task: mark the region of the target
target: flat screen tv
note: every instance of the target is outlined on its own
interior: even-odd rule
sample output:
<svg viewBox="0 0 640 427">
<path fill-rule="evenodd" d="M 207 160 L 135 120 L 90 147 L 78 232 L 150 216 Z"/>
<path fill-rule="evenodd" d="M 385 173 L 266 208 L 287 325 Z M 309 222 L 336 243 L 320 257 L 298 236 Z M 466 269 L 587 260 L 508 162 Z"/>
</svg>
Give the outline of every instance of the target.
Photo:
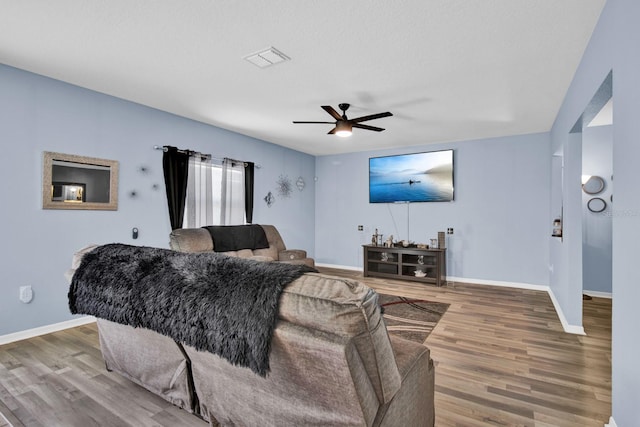
<svg viewBox="0 0 640 427">
<path fill-rule="evenodd" d="M 438 151 L 369 158 L 369 203 L 433 202 L 440 202 L 453 201 L 454 197 L 453 172 L 453 150 Z"/>
</svg>

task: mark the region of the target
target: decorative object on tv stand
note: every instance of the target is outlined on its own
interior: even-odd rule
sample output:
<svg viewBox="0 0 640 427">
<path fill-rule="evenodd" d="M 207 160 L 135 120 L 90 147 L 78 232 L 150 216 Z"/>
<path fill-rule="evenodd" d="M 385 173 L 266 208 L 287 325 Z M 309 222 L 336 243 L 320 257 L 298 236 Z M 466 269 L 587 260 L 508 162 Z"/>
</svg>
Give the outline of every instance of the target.
<svg viewBox="0 0 640 427">
<path fill-rule="evenodd" d="M 445 233 L 446 232 L 441 231 L 439 232 L 438 233 L 438 248 L 440 249 L 444 249 L 446 248 Z"/>
<path fill-rule="evenodd" d="M 393 239 L 393 235 L 389 235 L 389 236 L 386 240 L 384 244 L 385 247 L 392 247 L 394 246 Z"/>
<path fill-rule="evenodd" d="M 436 239 L 430 239 L 430 248 L 433 249 L 437 249 L 438 247 L 438 240 Z"/>
<path fill-rule="evenodd" d="M 382 239 L 383 235 L 378 233 L 378 229 L 376 227 L 375 232 L 372 236 L 372 245 L 377 246 L 382 246 Z"/>
</svg>

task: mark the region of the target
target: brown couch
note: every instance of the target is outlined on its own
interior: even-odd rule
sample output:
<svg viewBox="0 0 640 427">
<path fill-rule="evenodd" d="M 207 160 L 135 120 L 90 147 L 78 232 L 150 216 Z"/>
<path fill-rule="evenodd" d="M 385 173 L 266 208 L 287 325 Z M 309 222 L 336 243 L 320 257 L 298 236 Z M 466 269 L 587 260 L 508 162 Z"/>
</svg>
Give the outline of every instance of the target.
<svg viewBox="0 0 640 427">
<path fill-rule="evenodd" d="M 270 353 L 270 371 L 266 378 L 260 377 L 247 368 L 235 366 L 214 354 L 199 351 L 153 332 L 98 319 L 101 349 L 108 369 L 115 371 L 190 412 L 195 412 L 214 425 L 235 426 L 434 426 L 434 367 L 427 348 L 421 344 L 389 336 L 380 311 L 377 293 L 359 282 L 315 273 L 307 273 L 286 286 L 280 298 L 278 321 L 273 336 Z"/>
<path fill-rule="evenodd" d="M 307 257 L 306 251 L 298 249 L 287 249 L 281 236 L 277 229 L 272 225 L 261 225 L 265 232 L 269 244 L 269 248 L 261 249 L 244 249 L 236 251 L 219 252 L 227 255 L 264 261 L 277 261 L 295 264 L 306 264 L 314 268 L 314 259 Z M 170 247 L 174 250 L 184 252 L 205 252 L 214 251 L 215 245 L 210 233 L 204 228 L 187 228 L 173 230 L 170 234 Z"/>
</svg>

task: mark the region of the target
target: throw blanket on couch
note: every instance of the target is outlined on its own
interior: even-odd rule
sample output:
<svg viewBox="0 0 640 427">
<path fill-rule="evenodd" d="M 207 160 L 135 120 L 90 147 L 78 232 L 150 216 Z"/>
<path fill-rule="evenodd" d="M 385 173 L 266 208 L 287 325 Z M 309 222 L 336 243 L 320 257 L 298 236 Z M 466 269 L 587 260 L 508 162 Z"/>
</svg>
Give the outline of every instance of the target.
<svg viewBox="0 0 640 427">
<path fill-rule="evenodd" d="M 268 359 L 272 335 L 277 318 L 279 296 L 286 285 L 307 272 L 317 271 L 307 266 L 252 261 L 213 253 L 182 253 L 165 249 L 114 244 L 108 244 L 96 248 L 85 256 L 73 277 L 68 296 L 71 313 L 91 315 L 118 323 L 149 329 L 201 350 L 219 355 L 233 364 L 247 367 L 265 377 L 269 369 Z"/>
<path fill-rule="evenodd" d="M 269 248 L 269 243 L 264 230 L 260 225 L 250 224 L 252 225 L 216 226 L 210 226 L 202 227 L 208 230 L 212 238 L 215 252 L 220 252 L 235 251 L 243 249 L 260 249 Z"/>
</svg>

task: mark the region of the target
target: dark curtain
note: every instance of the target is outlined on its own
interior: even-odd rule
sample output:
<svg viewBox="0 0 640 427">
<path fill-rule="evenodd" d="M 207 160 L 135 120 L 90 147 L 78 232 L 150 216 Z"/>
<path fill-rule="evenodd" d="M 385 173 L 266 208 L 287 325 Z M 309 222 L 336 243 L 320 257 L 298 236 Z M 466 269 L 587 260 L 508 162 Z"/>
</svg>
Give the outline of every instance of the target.
<svg viewBox="0 0 640 427">
<path fill-rule="evenodd" d="M 188 167 L 189 161 L 189 154 L 183 151 L 179 151 L 176 147 L 166 146 L 163 158 L 163 167 L 168 205 L 170 219 L 172 230 L 182 228 L 187 188 Z"/>
<path fill-rule="evenodd" d="M 245 162 L 245 203 L 245 215 L 247 223 L 251 224 L 253 219 L 253 213 L 254 191 L 254 172 L 255 166 L 253 162 Z"/>
</svg>

